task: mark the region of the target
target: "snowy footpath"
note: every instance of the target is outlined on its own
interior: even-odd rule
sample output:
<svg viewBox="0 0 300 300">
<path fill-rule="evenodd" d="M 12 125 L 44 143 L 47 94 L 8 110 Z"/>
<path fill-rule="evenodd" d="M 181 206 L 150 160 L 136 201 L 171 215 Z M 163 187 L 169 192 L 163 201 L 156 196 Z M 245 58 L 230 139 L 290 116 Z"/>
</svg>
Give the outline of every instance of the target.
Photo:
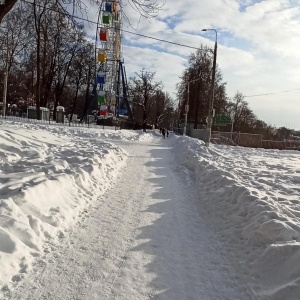
<svg viewBox="0 0 300 300">
<path fill-rule="evenodd" d="M 59 244 L 50 245 L 44 256 L 35 260 L 32 271 L 15 286 L 3 299 L 23 300 L 44 299 L 52 300 L 65 299 L 106 299 L 135 300 L 149 299 L 158 300 L 253 299 L 233 265 L 227 249 L 220 241 L 214 229 L 209 226 L 203 217 L 204 213 L 198 205 L 200 196 L 195 184 L 193 174 L 177 163 L 170 140 L 164 139 L 157 135 L 145 142 L 125 141 L 115 141 L 115 144 L 126 151 L 127 161 L 111 188 L 81 213 L 77 223 L 60 238 Z"/>
<path fill-rule="evenodd" d="M 258 149 L 217 145 L 206 147 L 202 141 L 172 134 L 165 140 L 155 131 L 112 130 L 98 127 L 86 129 L 4 121 L 0 125 L 0 300 L 100 300 L 104 299 L 135 300 L 224 300 L 300 300 L 300 152 Z"/>
</svg>

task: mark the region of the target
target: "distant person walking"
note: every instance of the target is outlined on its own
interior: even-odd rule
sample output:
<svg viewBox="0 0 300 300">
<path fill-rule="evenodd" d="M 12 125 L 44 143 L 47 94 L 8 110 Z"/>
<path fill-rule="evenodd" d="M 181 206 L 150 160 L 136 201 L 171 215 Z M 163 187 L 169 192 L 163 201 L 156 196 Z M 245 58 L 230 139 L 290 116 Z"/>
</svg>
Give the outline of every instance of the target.
<svg viewBox="0 0 300 300">
<path fill-rule="evenodd" d="M 163 128 L 162 131 L 163 138 L 165 138 L 166 132 L 165 128 Z"/>
</svg>

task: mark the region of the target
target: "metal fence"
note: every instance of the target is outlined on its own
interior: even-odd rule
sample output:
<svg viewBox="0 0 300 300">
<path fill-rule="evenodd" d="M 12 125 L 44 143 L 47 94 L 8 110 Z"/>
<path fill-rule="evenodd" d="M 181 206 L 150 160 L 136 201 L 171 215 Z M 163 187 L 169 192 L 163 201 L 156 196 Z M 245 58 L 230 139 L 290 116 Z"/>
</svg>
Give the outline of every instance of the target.
<svg viewBox="0 0 300 300">
<path fill-rule="evenodd" d="M 238 145 L 238 146 L 258 148 L 275 149 L 300 150 L 300 140 L 287 140 L 281 141 L 267 140 L 263 140 L 263 136 L 260 134 L 255 134 L 231 132 L 223 132 L 213 131 L 211 135 L 211 142 L 217 144 Z M 36 124 L 41 124 L 56 125 L 70 127 L 95 128 L 102 129 L 120 129 L 120 127 L 118 126 L 97 125 L 95 121 L 88 118 L 86 122 L 70 121 L 66 119 L 63 123 L 59 123 L 53 120 L 39 120 L 26 117 L 10 116 L 0 116 L 0 120 L 5 120 L 25 123 Z M 195 129 L 187 128 L 187 135 L 204 141 L 205 143 L 208 137 L 208 133 L 206 129 Z M 183 128 L 173 128 L 173 132 L 182 136 L 183 132 Z"/>
<path fill-rule="evenodd" d="M 174 126 L 173 131 L 174 133 L 179 135 L 183 135 L 183 130 L 185 129 L 178 127 L 175 128 Z M 187 130 L 187 135 L 189 135 L 189 130 Z"/>
<path fill-rule="evenodd" d="M 212 132 L 212 138 L 215 139 L 225 139 L 229 142 L 234 144 L 237 145 L 245 147 L 253 147 L 255 148 L 262 147 L 262 140 L 263 136 L 260 134 L 253 134 L 237 132 Z"/>
<path fill-rule="evenodd" d="M 100 128 L 109 127 L 107 126 L 96 125 L 95 121 L 92 121 L 88 118 L 86 122 L 70 121 L 66 119 L 64 122 L 57 122 L 54 120 L 39 120 L 26 117 L 10 116 L 0 116 L 0 120 L 8 120 L 8 121 L 35 124 L 56 125 L 70 127 L 77 127 L 88 128 L 93 127 Z"/>
<path fill-rule="evenodd" d="M 270 140 L 263 140 L 263 135 L 259 134 L 255 134 L 236 132 L 226 132 L 212 131 L 211 136 L 211 142 L 217 144 L 222 144 L 239 146 L 257 148 L 288 150 L 300 150 L 300 140 L 286 140 L 282 141 Z M 199 139 L 206 142 L 208 138 L 208 133 L 206 129 L 190 129 L 186 134 L 192 137 Z"/>
</svg>

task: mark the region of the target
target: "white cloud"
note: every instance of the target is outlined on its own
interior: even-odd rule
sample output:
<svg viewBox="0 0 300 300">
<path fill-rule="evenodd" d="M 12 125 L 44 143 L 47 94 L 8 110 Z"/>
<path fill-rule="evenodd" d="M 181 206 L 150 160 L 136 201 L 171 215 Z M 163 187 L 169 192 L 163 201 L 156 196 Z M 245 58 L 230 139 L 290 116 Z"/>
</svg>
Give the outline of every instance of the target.
<svg viewBox="0 0 300 300">
<path fill-rule="evenodd" d="M 201 32 L 202 28 L 215 28 L 218 33 L 218 49 L 217 62 L 227 86 L 228 96 L 233 96 L 237 90 L 246 95 L 261 94 L 274 92 L 275 94 L 258 98 L 246 98 L 255 114 L 266 122 L 273 122 L 280 127 L 289 122 L 300 130 L 300 119 L 297 115 L 299 94 L 292 92 L 281 94 L 277 92 L 299 88 L 300 68 L 300 4 L 300 0 L 266 0 L 262 1 L 240 0 L 188 0 L 184 1 L 174 0 L 166 0 L 164 8 L 156 19 L 150 21 L 139 18 L 137 14 L 127 3 L 123 8 L 131 23 L 132 27 L 123 21 L 123 29 L 159 39 L 166 40 L 198 48 L 201 44 L 213 47 L 215 37 L 213 32 Z M 143 68 L 156 73 L 156 79 L 163 82 L 166 90 L 172 94 L 187 61 L 188 56 L 197 50 L 166 43 L 123 32 L 123 50 L 128 77 Z M 91 10 L 91 18 L 95 18 L 97 10 Z"/>
<path fill-rule="evenodd" d="M 128 75 L 136 77 L 135 73 L 139 73 L 143 68 L 148 71 L 155 72 L 155 81 L 159 82 L 160 81 L 163 83 L 165 90 L 169 92 L 172 97 L 174 97 L 174 92 L 176 92 L 175 85 L 179 80 L 179 76 L 183 73 L 184 67 L 185 59 L 178 57 L 178 56 L 166 53 L 162 53 L 158 51 L 149 49 L 126 46 L 124 48 L 124 55 L 126 70 Z"/>
</svg>

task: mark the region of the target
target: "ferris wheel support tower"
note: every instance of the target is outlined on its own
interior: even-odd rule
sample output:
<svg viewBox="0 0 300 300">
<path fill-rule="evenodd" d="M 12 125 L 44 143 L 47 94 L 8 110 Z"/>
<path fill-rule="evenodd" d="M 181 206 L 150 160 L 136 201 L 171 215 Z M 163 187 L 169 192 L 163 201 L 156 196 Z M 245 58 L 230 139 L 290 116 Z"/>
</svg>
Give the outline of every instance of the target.
<svg viewBox="0 0 300 300">
<path fill-rule="evenodd" d="M 98 108 L 98 119 L 119 116 L 122 107 L 127 109 L 122 109 L 133 121 L 130 107 L 127 96 L 127 84 L 121 49 L 121 41 L 122 13 L 120 1 L 102 0 L 99 9 L 95 45 L 95 70 L 96 76 L 93 94 L 97 100 Z"/>
</svg>

